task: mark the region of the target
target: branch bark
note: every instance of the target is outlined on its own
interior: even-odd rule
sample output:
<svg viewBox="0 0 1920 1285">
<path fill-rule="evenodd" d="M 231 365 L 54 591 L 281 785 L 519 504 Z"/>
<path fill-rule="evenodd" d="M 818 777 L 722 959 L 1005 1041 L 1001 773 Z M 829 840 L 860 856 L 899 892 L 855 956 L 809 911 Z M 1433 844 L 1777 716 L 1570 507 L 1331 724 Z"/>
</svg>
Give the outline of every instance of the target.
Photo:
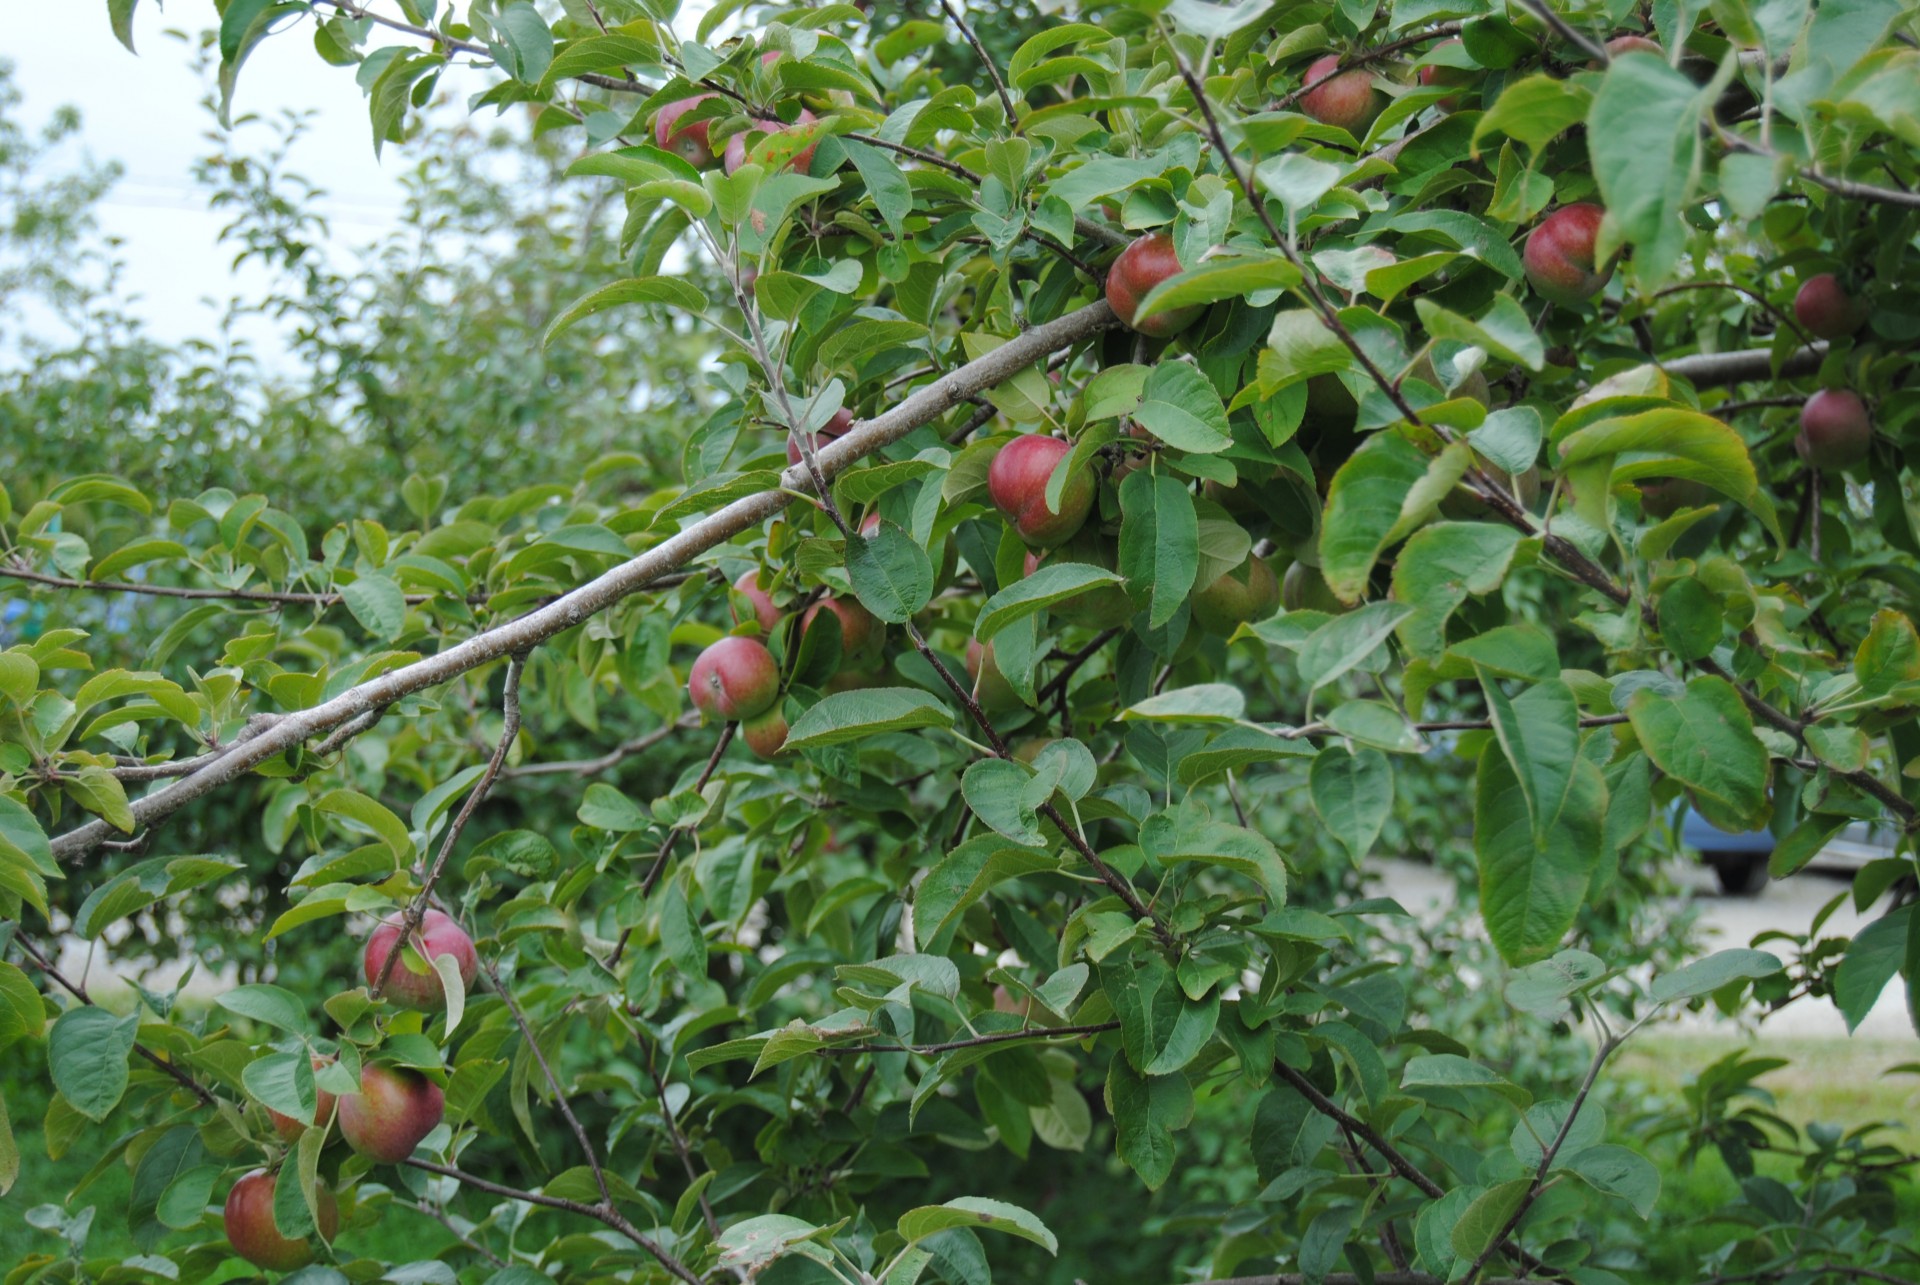
<svg viewBox="0 0 1920 1285">
<path fill-rule="evenodd" d="M 130 804 L 136 824 L 149 825 L 242 776 L 274 756 L 357 717 L 514 653 L 524 652 L 602 612 L 710 550 L 788 507 L 813 486 L 806 467 L 794 466 L 783 473 L 780 487 L 745 497 L 683 529 L 669 539 L 540 608 L 424 659 L 391 671 L 309 709 L 290 714 L 204 768 Z M 1041 359 L 1117 323 L 1110 307 L 1102 299 L 1030 330 L 982 357 L 958 368 L 821 449 L 816 459 L 827 479 Z M 105 821 L 93 821 L 53 839 L 55 858 L 71 862 L 92 852 L 116 833 Z"/>
</svg>

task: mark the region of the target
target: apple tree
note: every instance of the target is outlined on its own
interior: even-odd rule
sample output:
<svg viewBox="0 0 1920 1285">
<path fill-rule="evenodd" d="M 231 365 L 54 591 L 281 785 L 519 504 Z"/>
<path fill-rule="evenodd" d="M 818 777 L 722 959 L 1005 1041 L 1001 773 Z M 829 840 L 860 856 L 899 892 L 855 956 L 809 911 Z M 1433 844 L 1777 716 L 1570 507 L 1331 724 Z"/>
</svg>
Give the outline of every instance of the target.
<svg viewBox="0 0 1920 1285">
<path fill-rule="evenodd" d="M 1920 1244 L 1893 1191 L 1915 1159 L 1871 1134 L 1801 1133 L 1756 1104 L 1757 1061 L 1720 1062 L 1672 1127 L 1740 1180 L 1705 1231 L 1670 1212 L 1650 1123 L 1605 1110 L 1609 1065 L 1635 1031 L 1691 1005 L 1759 1018 L 1786 1002 L 1834 1002 L 1855 1023 L 1896 980 L 1920 1021 L 1912 830 L 1920 800 L 1920 560 L 1904 446 L 1920 419 L 1912 353 L 1920 334 L 1920 21 L 1903 0 L 1629 3 L 1137 1 L 1018 9 L 572 0 L 215 0 L 221 110 L 271 94 L 245 72 L 261 42 L 305 41 L 366 93 L 375 151 L 402 148 L 445 87 L 572 150 L 569 180 L 605 195 L 607 279 L 580 298 L 526 301 L 570 341 L 620 314 L 597 358 L 665 376 L 657 351 L 704 344 L 671 452 L 614 448 L 586 468 L 497 494 L 488 475 L 407 476 L 354 513 L 227 487 L 165 495 L 94 473 L 6 498 L 7 594 L 45 605 L 46 626 L 0 653 L 0 1043 L 45 1060 L 44 1144 L 94 1163 L 77 1192 L 32 1192 L 50 1241 L 7 1280 L 226 1280 L 244 1264 L 313 1281 L 1213 1281 L 1912 1280 Z M 1611 914 L 1654 864 L 1683 806 L 1726 831 L 1774 830 L 1773 876 L 1789 879 L 1849 823 L 1873 822 L 1899 841 L 1853 885 L 1868 928 L 1654 961 Z M 179 935 L 226 914 L 252 946 L 210 1003 L 137 987 L 131 1006 L 99 1004 L 60 946 Z M 1477 928 L 1443 950 L 1372 876 L 1416 796 L 1472 849 Z M 150 599 L 142 668 L 96 665 L 90 603 Z M 108 1172 L 127 1177 L 127 1256 L 89 1254 L 86 1190 Z M 0 1114 L 0 1189 L 22 1172 L 14 1122 Z M 129 48 L 136 0 L 107 0 L 110 25 Z"/>
</svg>

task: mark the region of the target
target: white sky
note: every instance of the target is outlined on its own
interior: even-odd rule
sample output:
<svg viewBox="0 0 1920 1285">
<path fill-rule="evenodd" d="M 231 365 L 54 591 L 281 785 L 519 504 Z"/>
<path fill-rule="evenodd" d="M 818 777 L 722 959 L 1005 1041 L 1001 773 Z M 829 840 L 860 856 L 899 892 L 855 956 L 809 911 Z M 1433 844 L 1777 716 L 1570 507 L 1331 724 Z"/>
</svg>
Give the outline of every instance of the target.
<svg viewBox="0 0 1920 1285">
<path fill-rule="evenodd" d="M 208 0 L 175 0 L 163 14 L 155 0 L 143 0 L 136 10 L 135 42 L 140 56 L 128 53 L 111 34 L 105 0 L 0 0 L 0 56 L 13 62 L 27 126 L 37 128 L 62 104 L 78 106 L 84 116 L 83 145 L 95 158 L 119 160 L 126 174 L 97 211 L 103 230 L 122 239 L 132 309 L 165 341 L 214 332 L 220 301 L 247 290 L 248 273 L 235 277 L 216 238 L 226 216 L 208 210 L 190 175 L 193 159 L 208 152 L 207 126 L 188 45 L 164 34 L 168 26 L 198 28 L 216 17 Z M 383 161 L 374 156 L 366 103 L 350 69 L 328 66 L 317 57 L 306 29 L 262 41 L 242 70 L 234 111 L 268 116 L 286 108 L 318 111 L 290 166 L 329 193 L 318 206 L 331 222 L 335 243 L 364 244 L 395 226 L 402 196 L 395 176 L 408 164 L 405 155 L 389 148 Z"/>
</svg>

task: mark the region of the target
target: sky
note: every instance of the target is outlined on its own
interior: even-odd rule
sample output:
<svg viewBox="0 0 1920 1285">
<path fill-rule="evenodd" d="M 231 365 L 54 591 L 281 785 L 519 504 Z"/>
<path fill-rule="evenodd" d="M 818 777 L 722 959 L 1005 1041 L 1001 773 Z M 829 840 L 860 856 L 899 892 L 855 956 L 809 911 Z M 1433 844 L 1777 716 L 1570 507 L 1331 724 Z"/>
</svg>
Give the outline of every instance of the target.
<svg viewBox="0 0 1920 1285">
<path fill-rule="evenodd" d="M 165 35 L 167 28 L 197 28 L 215 18 L 209 0 L 173 0 L 164 13 L 150 0 L 136 7 L 135 57 L 111 35 L 105 0 L 0 0 L 0 57 L 13 61 L 27 125 L 37 128 L 61 105 L 75 105 L 84 115 L 80 145 L 96 159 L 119 161 L 125 174 L 98 210 L 103 230 L 122 239 L 131 309 L 164 341 L 212 334 L 225 299 L 262 278 L 230 272 L 231 252 L 217 243 L 224 216 L 209 210 L 190 176 L 194 159 L 211 150 L 189 45 Z M 404 153 L 389 149 L 384 160 L 374 157 L 367 108 L 351 68 L 330 67 L 318 58 L 305 30 L 262 41 L 242 70 L 234 113 L 314 109 L 317 114 L 294 156 L 291 167 L 328 192 L 318 207 L 330 219 L 337 244 L 364 245 L 397 225 L 402 196 L 397 177 L 408 164 Z"/>
</svg>

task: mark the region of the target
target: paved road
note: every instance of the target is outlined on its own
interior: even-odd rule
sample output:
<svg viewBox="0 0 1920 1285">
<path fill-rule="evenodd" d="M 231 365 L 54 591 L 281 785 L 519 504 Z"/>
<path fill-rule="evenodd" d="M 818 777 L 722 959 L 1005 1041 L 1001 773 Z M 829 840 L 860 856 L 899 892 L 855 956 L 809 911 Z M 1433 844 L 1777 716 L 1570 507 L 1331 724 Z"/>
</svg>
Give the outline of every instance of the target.
<svg viewBox="0 0 1920 1285">
<path fill-rule="evenodd" d="M 1755 935 L 1768 929 L 1804 933 L 1822 906 L 1851 886 L 1848 880 L 1811 872 L 1768 884 L 1755 896 L 1722 895 L 1710 870 L 1688 862 L 1673 872 L 1685 895 L 1699 905 L 1701 925 L 1711 949 L 1748 946 Z M 1416 914 L 1435 914 L 1453 901 L 1453 882 L 1427 864 L 1389 860 L 1379 863 L 1382 890 Z M 1792 1038 L 1848 1038 L 1845 1021 L 1829 1000 L 1801 1000 L 1767 1019 L 1763 1033 Z M 1903 988 L 1891 984 L 1855 1034 L 1859 1040 L 1918 1041 L 1906 1010 Z M 1823 927 L 1823 935 L 1851 935 L 1880 912 L 1856 913 L 1849 897 Z M 1714 1015 L 1692 1015 L 1684 1026 L 1731 1033 L 1735 1026 Z"/>
</svg>

